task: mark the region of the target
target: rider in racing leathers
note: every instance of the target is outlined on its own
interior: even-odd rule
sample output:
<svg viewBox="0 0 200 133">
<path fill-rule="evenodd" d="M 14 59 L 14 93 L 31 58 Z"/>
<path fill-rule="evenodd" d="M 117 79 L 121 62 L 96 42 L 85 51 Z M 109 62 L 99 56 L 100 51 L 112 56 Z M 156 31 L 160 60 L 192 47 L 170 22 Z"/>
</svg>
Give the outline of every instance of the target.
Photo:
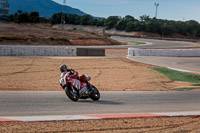
<svg viewBox="0 0 200 133">
<path fill-rule="evenodd" d="M 65 76 L 65 74 L 70 74 L 71 77 L 75 77 L 81 81 L 86 83 L 87 85 L 87 89 L 85 91 L 89 91 L 87 90 L 90 86 L 90 83 L 88 82 L 91 78 L 88 76 L 83 75 L 79 76 L 78 73 L 79 72 L 77 72 L 72 69 L 68 69 L 66 65 L 64 64 L 63 63 L 60 67 L 61 74 L 61 78 Z M 84 92 L 86 93 L 88 92 Z"/>
</svg>

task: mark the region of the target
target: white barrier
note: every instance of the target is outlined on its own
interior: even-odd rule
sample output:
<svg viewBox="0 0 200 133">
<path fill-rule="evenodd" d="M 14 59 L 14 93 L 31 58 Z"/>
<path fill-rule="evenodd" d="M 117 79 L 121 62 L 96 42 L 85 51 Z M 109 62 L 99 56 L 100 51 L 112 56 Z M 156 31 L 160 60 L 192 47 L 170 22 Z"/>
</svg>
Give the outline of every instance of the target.
<svg viewBox="0 0 200 133">
<path fill-rule="evenodd" d="M 0 48 L 0 56 L 77 56 L 77 49 L 75 48 L 71 48 L 63 46 L 19 46 L 5 45 L 1 45 Z"/>
<path fill-rule="evenodd" d="M 77 48 L 73 47 L 57 46 L 23 46 L 5 45 L 0 45 L 0 56 L 105 56 L 105 49 L 103 48 L 96 49 L 94 48 Z"/>
<path fill-rule="evenodd" d="M 128 55 L 131 56 L 159 56 L 174 57 L 199 57 L 200 55 L 200 49 L 144 49 L 132 48 L 128 48 Z"/>
</svg>

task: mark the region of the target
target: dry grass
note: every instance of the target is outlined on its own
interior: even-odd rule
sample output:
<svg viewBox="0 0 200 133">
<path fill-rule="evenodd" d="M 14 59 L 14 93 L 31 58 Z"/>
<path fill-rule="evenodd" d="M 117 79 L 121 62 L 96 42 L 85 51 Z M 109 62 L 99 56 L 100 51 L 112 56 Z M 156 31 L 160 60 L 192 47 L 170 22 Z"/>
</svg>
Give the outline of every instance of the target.
<svg viewBox="0 0 200 133">
<path fill-rule="evenodd" d="M 79 45 L 90 45 L 94 46 L 96 45 L 98 46 L 103 45 L 101 46 L 110 45 L 122 45 L 122 43 L 120 43 L 114 40 L 98 35 L 96 35 L 92 33 L 80 31 L 64 30 L 54 29 L 50 27 L 46 28 L 43 28 L 43 26 L 35 26 L 31 24 L 23 24 L 7 23 L 3 23 L 1 24 L 0 33 L 0 45 L 48 45 L 52 45 L 54 46 L 59 45 L 63 45 L 67 46 L 72 45 L 70 46 Z"/>
</svg>

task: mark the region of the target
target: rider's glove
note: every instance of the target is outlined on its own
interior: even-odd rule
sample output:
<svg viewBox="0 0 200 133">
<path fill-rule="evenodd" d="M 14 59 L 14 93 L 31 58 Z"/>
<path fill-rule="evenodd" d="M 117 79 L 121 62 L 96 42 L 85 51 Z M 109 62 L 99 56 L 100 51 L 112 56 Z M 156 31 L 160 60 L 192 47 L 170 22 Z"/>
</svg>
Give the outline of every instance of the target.
<svg viewBox="0 0 200 133">
<path fill-rule="evenodd" d="M 71 74 L 74 74 L 74 70 L 72 68 L 70 71 Z"/>
</svg>

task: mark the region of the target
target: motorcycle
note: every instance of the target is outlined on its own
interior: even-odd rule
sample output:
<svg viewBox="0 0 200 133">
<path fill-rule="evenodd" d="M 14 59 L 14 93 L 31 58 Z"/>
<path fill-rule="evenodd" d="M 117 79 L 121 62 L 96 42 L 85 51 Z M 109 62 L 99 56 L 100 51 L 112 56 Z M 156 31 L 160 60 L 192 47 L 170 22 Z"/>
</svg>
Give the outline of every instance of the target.
<svg viewBox="0 0 200 133">
<path fill-rule="evenodd" d="M 78 101 L 80 99 L 86 99 L 90 98 L 94 101 L 98 101 L 100 98 L 100 94 L 97 88 L 93 85 L 89 83 L 89 77 L 87 80 L 87 84 L 79 79 L 78 80 L 77 76 L 70 76 L 69 74 L 65 74 L 60 80 L 60 84 L 64 90 L 69 99 L 71 99 L 73 101 Z"/>
</svg>

